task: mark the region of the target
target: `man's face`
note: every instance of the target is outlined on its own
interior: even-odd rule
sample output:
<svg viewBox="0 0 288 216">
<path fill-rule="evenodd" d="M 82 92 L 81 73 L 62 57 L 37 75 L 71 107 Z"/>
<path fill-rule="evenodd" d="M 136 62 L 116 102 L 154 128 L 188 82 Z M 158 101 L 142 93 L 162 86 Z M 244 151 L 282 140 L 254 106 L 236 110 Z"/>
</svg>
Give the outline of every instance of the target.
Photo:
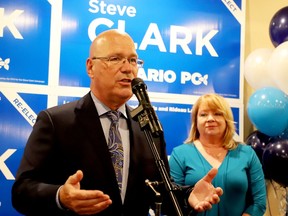
<svg viewBox="0 0 288 216">
<path fill-rule="evenodd" d="M 108 106 L 116 106 L 124 104 L 132 95 L 131 82 L 136 76 L 137 78 L 138 67 L 129 63 L 128 59 L 137 59 L 137 55 L 134 47 L 134 43 L 131 38 L 120 35 L 111 35 L 99 40 L 97 44 L 97 48 L 95 52 L 91 58 L 87 60 L 88 74 L 91 79 L 91 89 L 94 94 L 103 102 Z M 93 59 L 93 57 L 99 58 L 100 57 L 106 57 L 101 59 Z"/>
</svg>

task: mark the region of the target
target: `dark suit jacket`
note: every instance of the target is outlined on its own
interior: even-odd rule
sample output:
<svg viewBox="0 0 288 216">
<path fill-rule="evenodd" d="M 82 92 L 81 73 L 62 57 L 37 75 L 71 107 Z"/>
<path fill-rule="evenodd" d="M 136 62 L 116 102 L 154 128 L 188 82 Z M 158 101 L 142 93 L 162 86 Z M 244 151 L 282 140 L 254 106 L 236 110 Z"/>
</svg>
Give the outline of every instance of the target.
<svg viewBox="0 0 288 216">
<path fill-rule="evenodd" d="M 23 157 L 12 190 L 12 204 L 18 211 L 26 215 L 48 216 L 76 215 L 72 212 L 67 212 L 59 209 L 55 203 L 56 192 L 60 185 L 64 184 L 68 177 L 73 174 L 79 169 L 83 171 L 84 177 L 81 183 L 81 189 L 97 189 L 102 191 L 110 196 L 113 203 L 108 209 L 97 215 L 102 216 L 116 216 L 120 215 L 147 216 L 149 205 L 154 203 L 152 190 L 145 185 L 145 180 L 148 179 L 151 181 L 160 180 L 160 176 L 148 143 L 138 123 L 132 119 L 128 110 L 128 126 L 130 130 L 130 164 L 127 190 L 124 205 L 122 205 L 113 167 L 105 138 L 98 115 L 96 108 L 89 93 L 79 100 L 63 105 L 45 110 L 40 112 L 31 134 L 26 145 Z M 162 158 L 167 167 L 167 159 L 164 140 L 155 139 L 155 143 Z"/>
</svg>

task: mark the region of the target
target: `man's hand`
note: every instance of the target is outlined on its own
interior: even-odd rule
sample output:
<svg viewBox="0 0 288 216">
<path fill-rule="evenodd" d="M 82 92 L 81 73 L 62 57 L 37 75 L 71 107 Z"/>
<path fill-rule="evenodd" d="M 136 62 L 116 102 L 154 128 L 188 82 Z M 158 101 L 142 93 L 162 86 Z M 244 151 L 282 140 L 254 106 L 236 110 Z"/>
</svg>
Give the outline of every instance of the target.
<svg viewBox="0 0 288 216">
<path fill-rule="evenodd" d="M 191 207 L 195 209 L 196 211 L 201 212 L 212 208 L 212 205 L 217 203 L 220 202 L 220 197 L 223 193 L 223 190 L 219 187 L 215 188 L 211 183 L 213 179 L 216 175 L 218 171 L 216 168 L 212 168 L 207 174 L 207 175 L 197 182 L 189 196 L 188 201 Z"/>
<path fill-rule="evenodd" d="M 80 215 L 92 215 L 100 212 L 106 209 L 110 205 L 113 203 L 109 196 L 98 190 L 80 190 L 80 182 L 83 178 L 83 172 L 78 170 L 75 174 L 69 177 L 65 183 L 60 189 L 59 194 L 59 199 L 63 207 L 67 208 L 75 212 Z"/>
</svg>

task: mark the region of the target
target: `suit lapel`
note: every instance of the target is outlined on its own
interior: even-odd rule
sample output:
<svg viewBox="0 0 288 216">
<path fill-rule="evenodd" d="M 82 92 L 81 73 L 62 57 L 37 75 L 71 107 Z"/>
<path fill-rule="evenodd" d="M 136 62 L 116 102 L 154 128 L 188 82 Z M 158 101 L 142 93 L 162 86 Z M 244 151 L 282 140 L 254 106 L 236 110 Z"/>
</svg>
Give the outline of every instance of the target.
<svg viewBox="0 0 288 216">
<path fill-rule="evenodd" d="M 98 114 L 97 110 L 93 101 L 91 97 L 90 92 L 80 100 L 75 109 L 77 121 L 81 124 L 81 129 L 86 136 L 88 148 L 91 152 L 89 154 L 93 153 L 93 157 L 91 161 L 91 165 L 95 171 L 94 173 L 89 173 L 90 179 L 89 178 L 90 183 L 93 178 L 93 185 L 94 189 L 102 189 L 109 194 L 115 203 L 122 203 L 120 195 L 118 191 L 118 184 L 116 179 L 114 170 L 104 134 Z"/>
</svg>

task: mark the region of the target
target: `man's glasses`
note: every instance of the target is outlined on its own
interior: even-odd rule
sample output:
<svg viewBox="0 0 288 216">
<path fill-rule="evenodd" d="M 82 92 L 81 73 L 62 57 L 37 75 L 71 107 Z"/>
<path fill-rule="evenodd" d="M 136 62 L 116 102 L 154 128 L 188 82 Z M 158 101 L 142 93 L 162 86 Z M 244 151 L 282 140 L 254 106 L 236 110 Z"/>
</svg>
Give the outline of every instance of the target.
<svg viewBox="0 0 288 216">
<path fill-rule="evenodd" d="M 110 57 L 94 57 L 90 58 L 93 60 L 97 60 L 97 59 L 106 61 L 114 65 L 118 65 L 122 63 L 123 64 L 126 60 L 130 63 L 129 64 L 135 67 L 141 68 L 142 66 L 143 68 L 144 61 L 135 57 L 128 58 L 124 57 L 116 56 L 112 56 Z"/>
</svg>

